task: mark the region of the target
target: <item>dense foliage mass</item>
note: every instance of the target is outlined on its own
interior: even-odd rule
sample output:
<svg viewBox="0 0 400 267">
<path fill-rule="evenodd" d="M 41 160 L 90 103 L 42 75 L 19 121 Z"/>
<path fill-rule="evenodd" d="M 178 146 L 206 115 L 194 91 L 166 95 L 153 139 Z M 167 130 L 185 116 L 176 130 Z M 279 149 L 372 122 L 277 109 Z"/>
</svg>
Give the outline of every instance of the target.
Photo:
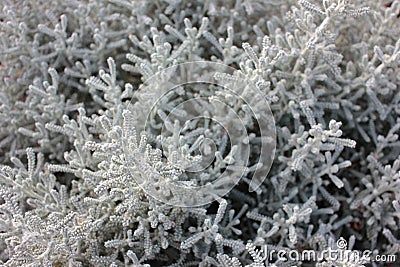
<svg viewBox="0 0 400 267">
<path fill-rule="evenodd" d="M 322 0 L 228 0 L 205 1 L 167 0 L 132 1 L 126 0 L 30 0 L 1 0 L 0 8 L 0 266 L 264 266 L 265 258 L 261 248 L 323 251 L 341 237 L 348 241 L 349 249 L 370 250 L 375 254 L 399 254 L 400 250 L 400 12 L 400 1 Z M 276 149 L 269 174 L 260 187 L 249 190 L 251 175 L 262 167 L 257 161 L 262 136 L 259 125 L 246 115 L 248 107 L 210 86 L 199 92 L 195 87 L 183 87 L 185 96 L 174 96 L 161 103 L 148 128 L 143 127 L 148 118 L 144 112 L 162 95 L 165 85 L 160 81 L 145 85 L 145 81 L 157 73 L 182 63 L 200 60 L 224 64 L 236 69 L 239 76 L 217 76 L 224 81 L 241 77 L 245 83 L 254 86 L 268 102 L 274 118 Z M 231 144 L 219 125 L 198 120 L 184 126 L 169 119 L 171 103 L 199 95 L 219 98 L 243 115 L 246 132 L 235 137 L 250 146 L 244 176 L 228 194 L 208 204 L 195 207 L 173 206 L 152 196 L 144 188 L 155 184 L 163 193 L 173 191 L 173 184 L 179 182 L 188 187 L 211 181 L 227 170 L 243 150 Z M 198 166 L 198 151 L 206 137 L 215 141 L 215 161 L 199 175 L 192 176 L 184 171 L 187 165 Z M 362 266 L 367 263 L 323 260 L 319 262 L 295 261 L 283 262 L 275 257 L 268 262 L 277 266 Z M 203 114 L 216 114 L 225 125 L 236 125 L 237 121 L 213 106 L 205 104 L 195 108 Z M 265 112 L 255 96 L 250 105 L 255 114 Z M 167 135 L 160 134 L 160 125 L 165 125 Z M 192 197 L 182 193 L 181 199 L 188 200 Z"/>
</svg>

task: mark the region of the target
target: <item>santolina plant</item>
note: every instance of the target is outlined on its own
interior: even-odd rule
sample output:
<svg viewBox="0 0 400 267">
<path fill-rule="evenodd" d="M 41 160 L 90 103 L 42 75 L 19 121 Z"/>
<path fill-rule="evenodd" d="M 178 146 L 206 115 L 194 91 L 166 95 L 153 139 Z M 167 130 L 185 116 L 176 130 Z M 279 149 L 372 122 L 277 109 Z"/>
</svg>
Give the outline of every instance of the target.
<svg viewBox="0 0 400 267">
<path fill-rule="evenodd" d="M 392 262 L 400 253 L 400 75 L 400 1 L 292 0 L 261 1 L 257 0 L 213 1 L 160 0 L 148 1 L 108 0 L 80 1 L 2 0 L 0 6 L 0 266 L 350 266 L 385 266 L 374 255 L 393 255 Z M 300 252 L 313 250 L 317 256 L 328 250 L 370 251 L 372 256 L 367 259 L 322 257 L 315 260 L 266 255 L 268 251 Z"/>
</svg>

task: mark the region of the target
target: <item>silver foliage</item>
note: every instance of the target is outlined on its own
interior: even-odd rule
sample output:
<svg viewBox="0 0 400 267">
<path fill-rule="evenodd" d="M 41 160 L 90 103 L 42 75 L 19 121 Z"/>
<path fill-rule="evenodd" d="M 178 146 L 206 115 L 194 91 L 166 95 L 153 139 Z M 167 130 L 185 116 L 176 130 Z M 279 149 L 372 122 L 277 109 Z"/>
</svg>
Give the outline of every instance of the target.
<svg viewBox="0 0 400 267">
<path fill-rule="evenodd" d="M 3 0 L 0 6 L 0 266 L 264 266 L 266 257 L 260 248 L 323 251 L 341 236 L 360 249 L 400 256 L 400 142 L 399 138 L 400 120 L 400 2 L 396 0 L 385 5 L 380 1 L 312 0 L 160 1 L 97 0 L 93 1 L 45 1 Z M 248 95 L 249 106 L 244 105 L 231 95 L 212 86 L 200 91 L 177 87 L 177 95 L 163 98 L 149 123 L 147 112 L 168 86 L 160 80 L 148 84 L 148 79 L 163 71 L 170 77 L 177 76 L 179 63 L 206 61 L 228 65 L 236 70 L 235 74 L 217 73 L 214 78 L 232 87 L 238 80 L 253 87 L 256 93 Z M 220 183 L 230 183 L 238 177 L 238 182 L 230 193 L 201 206 L 177 206 L 167 204 L 148 192 L 155 189 L 167 199 L 172 195 L 184 202 L 194 201 L 189 189 L 209 182 L 228 169 L 233 172 Z M 264 102 L 270 105 L 276 130 L 276 149 L 269 171 L 260 186 L 254 186 L 252 176 L 265 167 L 258 163 L 264 136 L 250 111 L 257 115 L 265 112 Z M 232 127 L 242 122 L 247 133 L 238 131 L 239 146 L 230 143 L 220 126 L 199 119 L 183 124 L 178 118 L 187 118 L 192 111 L 218 115 L 219 121 Z M 224 110 L 206 103 L 187 109 L 173 109 L 173 104 L 199 95 L 222 101 L 235 108 L 240 117 L 226 115 Z M 216 157 L 212 164 L 194 176 L 186 169 L 203 167 L 199 153 L 203 149 Z M 314 266 L 308 262 L 282 262 L 274 258 L 271 266 Z M 244 155 L 249 156 L 241 178 L 233 164 Z M 350 266 L 348 262 L 322 262 L 317 266 Z M 215 142 L 216 151 L 203 142 L 207 137 Z M 177 190 L 173 183 L 179 183 L 189 190 Z"/>
</svg>

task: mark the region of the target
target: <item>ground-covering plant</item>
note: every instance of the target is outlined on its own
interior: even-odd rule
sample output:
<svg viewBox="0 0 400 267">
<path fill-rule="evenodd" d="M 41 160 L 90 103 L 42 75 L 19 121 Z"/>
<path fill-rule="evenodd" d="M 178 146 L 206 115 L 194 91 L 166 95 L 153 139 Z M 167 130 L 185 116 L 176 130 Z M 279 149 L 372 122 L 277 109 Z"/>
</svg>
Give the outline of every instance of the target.
<svg viewBox="0 0 400 267">
<path fill-rule="evenodd" d="M 2 0 L 0 6 L 0 266 L 266 266 L 383 266 L 382 263 L 354 259 L 286 260 L 266 255 L 265 250 L 321 251 L 331 248 L 371 251 L 371 260 L 375 254 L 399 255 L 400 249 L 400 1 L 294 0 L 263 1 L 259 0 L 198 1 L 170 0 L 131 1 L 125 0 L 53 0 Z M 344 248 L 338 240 L 349 242 Z"/>
</svg>

